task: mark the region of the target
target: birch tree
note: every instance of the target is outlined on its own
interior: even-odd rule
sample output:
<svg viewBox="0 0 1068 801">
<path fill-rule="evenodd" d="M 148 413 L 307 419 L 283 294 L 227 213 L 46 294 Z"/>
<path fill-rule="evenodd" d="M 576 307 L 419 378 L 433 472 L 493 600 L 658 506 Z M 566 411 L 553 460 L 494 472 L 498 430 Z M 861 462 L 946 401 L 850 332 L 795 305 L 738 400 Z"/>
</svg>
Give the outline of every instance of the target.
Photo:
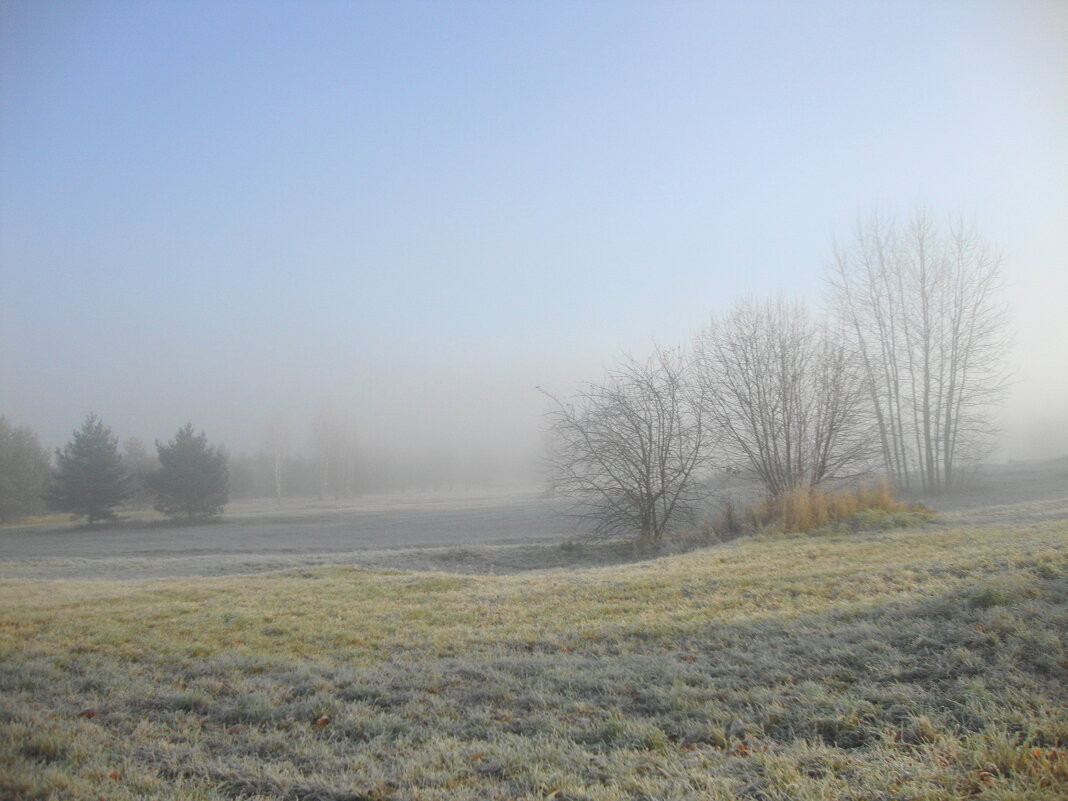
<svg viewBox="0 0 1068 801">
<path fill-rule="evenodd" d="M 280 503 L 284 491 L 283 480 L 285 461 L 290 449 L 290 440 L 289 429 L 280 415 L 276 412 L 271 415 L 267 422 L 264 433 L 265 452 L 270 460 L 271 466 L 273 496 L 274 496 L 276 503 Z"/>
<path fill-rule="evenodd" d="M 323 500 L 331 493 L 335 498 L 352 495 L 356 488 L 357 458 L 355 427 L 335 409 L 329 406 L 323 406 L 318 411 L 311 422 L 310 435 L 311 445 L 318 470 L 318 499 Z"/>
</svg>

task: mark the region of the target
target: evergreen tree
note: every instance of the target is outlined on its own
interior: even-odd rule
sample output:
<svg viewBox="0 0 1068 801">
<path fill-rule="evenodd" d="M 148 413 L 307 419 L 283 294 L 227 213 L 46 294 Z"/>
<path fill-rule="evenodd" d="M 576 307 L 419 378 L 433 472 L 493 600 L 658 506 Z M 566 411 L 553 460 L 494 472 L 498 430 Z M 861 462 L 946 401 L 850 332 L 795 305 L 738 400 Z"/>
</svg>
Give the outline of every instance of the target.
<svg viewBox="0 0 1068 801">
<path fill-rule="evenodd" d="M 177 431 L 175 439 L 165 444 L 156 442 L 160 468 L 151 478 L 150 484 L 157 494 L 155 509 L 172 518 L 207 519 L 219 516 L 229 498 L 229 473 L 226 456 L 221 448 L 209 446 L 205 434 L 195 432 L 190 422 Z"/>
<path fill-rule="evenodd" d="M 87 516 L 90 524 L 98 520 L 114 518 L 112 508 L 122 503 L 129 493 L 128 478 L 118 448 L 117 437 L 93 414 L 89 414 L 80 430 L 73 432 L 73 438 L 62 451 L 56 450 L 56 467 L 47 496 L 49 507 L 70 513 L 75 517 Z"/>
<path fill-rule="evenodd" d="M 13 426 L 6 417 L 0 415 L 0 523 L 7 523 L 38 512 L 42 509 L 50 471 L 49 455 L 40 445 L 36 434 L 30 428 Z"/>
</svg>

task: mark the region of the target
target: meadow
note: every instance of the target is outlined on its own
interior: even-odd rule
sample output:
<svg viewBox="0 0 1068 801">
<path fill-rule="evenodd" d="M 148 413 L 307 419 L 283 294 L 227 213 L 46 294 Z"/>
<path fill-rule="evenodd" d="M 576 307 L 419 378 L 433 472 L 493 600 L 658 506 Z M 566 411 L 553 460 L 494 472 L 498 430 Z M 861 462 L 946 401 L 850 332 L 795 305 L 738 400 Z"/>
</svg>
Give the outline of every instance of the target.
<svg viewBox="0 0 1068 801">
<path fill-rule="evenodd" d="M 679 553 L 590 566 L 591 546 L 547 543 L 436 551 L 414 566 L 321 565 L 244 575 L 126 581 L 24 578 L 9 570 L 0 581 L 0 796 L 13 799 L 556 799 L 1001 799 L 1063 799 L 1068 792 L 1068 498 L 911 522 L 905 527 L 831 527 L 806 534 L 767 533 Z M 490 558 L 506 566 L 512 552 L 520 554 L 508 575 L 485 569 Z"/>
</svg>

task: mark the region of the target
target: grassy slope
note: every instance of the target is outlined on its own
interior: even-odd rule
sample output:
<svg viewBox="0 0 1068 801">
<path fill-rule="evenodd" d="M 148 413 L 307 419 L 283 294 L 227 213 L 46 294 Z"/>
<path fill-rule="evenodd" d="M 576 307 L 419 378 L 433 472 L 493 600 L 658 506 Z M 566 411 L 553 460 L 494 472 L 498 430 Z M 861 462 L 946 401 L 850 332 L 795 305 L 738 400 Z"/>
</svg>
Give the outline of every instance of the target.
<svg viewBox="0 0 1068 801">
<path fill-rule="evenodd" d="M 753 539 L 640 564 L 498 577 L 368 571 L 344 566 L 244 577 L 138 582 L 0 580 L 0 798 L 230 798 L 351 799 L 924 798 L 1057 799 L 1068 796 L 1068 521 L 1053 519 L 1016 527 L 943 528 Z"/>
</svg>

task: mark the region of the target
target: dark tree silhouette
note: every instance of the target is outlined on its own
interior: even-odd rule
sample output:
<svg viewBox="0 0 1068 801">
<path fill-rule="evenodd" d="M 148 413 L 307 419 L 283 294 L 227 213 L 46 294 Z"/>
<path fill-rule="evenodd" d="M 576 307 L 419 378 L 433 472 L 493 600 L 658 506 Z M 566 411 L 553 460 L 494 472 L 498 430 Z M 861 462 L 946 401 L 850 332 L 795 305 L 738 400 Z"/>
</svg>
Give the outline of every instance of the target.
<svg viewBox="0 0 1068 801">
<path fill-rule="evenodd" d="M 229 499 L 229 473 L 226 456 L 221 448 L 209 446 L 204 432 L 196 433 L 190 422 L 177 431 L 175 439 L 165 444 L 156 441 L 160 469 L 150 477 L 150 485 L 157 495 L 155 509 L 172 518 L 207 519 L 219 516 Z"/>
<path fill-rule="evenodd" d="M 89 523 L 114 517 L 112 509 L 122 503 L 129 494 L 129 480 L 118 449 L 117 437 L 92 413 L 87 416 L 81 428 L 73 433 L 73 439 L 61 450 L 56 450 L 56 466 L 47 496 L 48 505 L 53 509 L 71 513 L 75 518 L 87 516 Z"/>
</svg>

